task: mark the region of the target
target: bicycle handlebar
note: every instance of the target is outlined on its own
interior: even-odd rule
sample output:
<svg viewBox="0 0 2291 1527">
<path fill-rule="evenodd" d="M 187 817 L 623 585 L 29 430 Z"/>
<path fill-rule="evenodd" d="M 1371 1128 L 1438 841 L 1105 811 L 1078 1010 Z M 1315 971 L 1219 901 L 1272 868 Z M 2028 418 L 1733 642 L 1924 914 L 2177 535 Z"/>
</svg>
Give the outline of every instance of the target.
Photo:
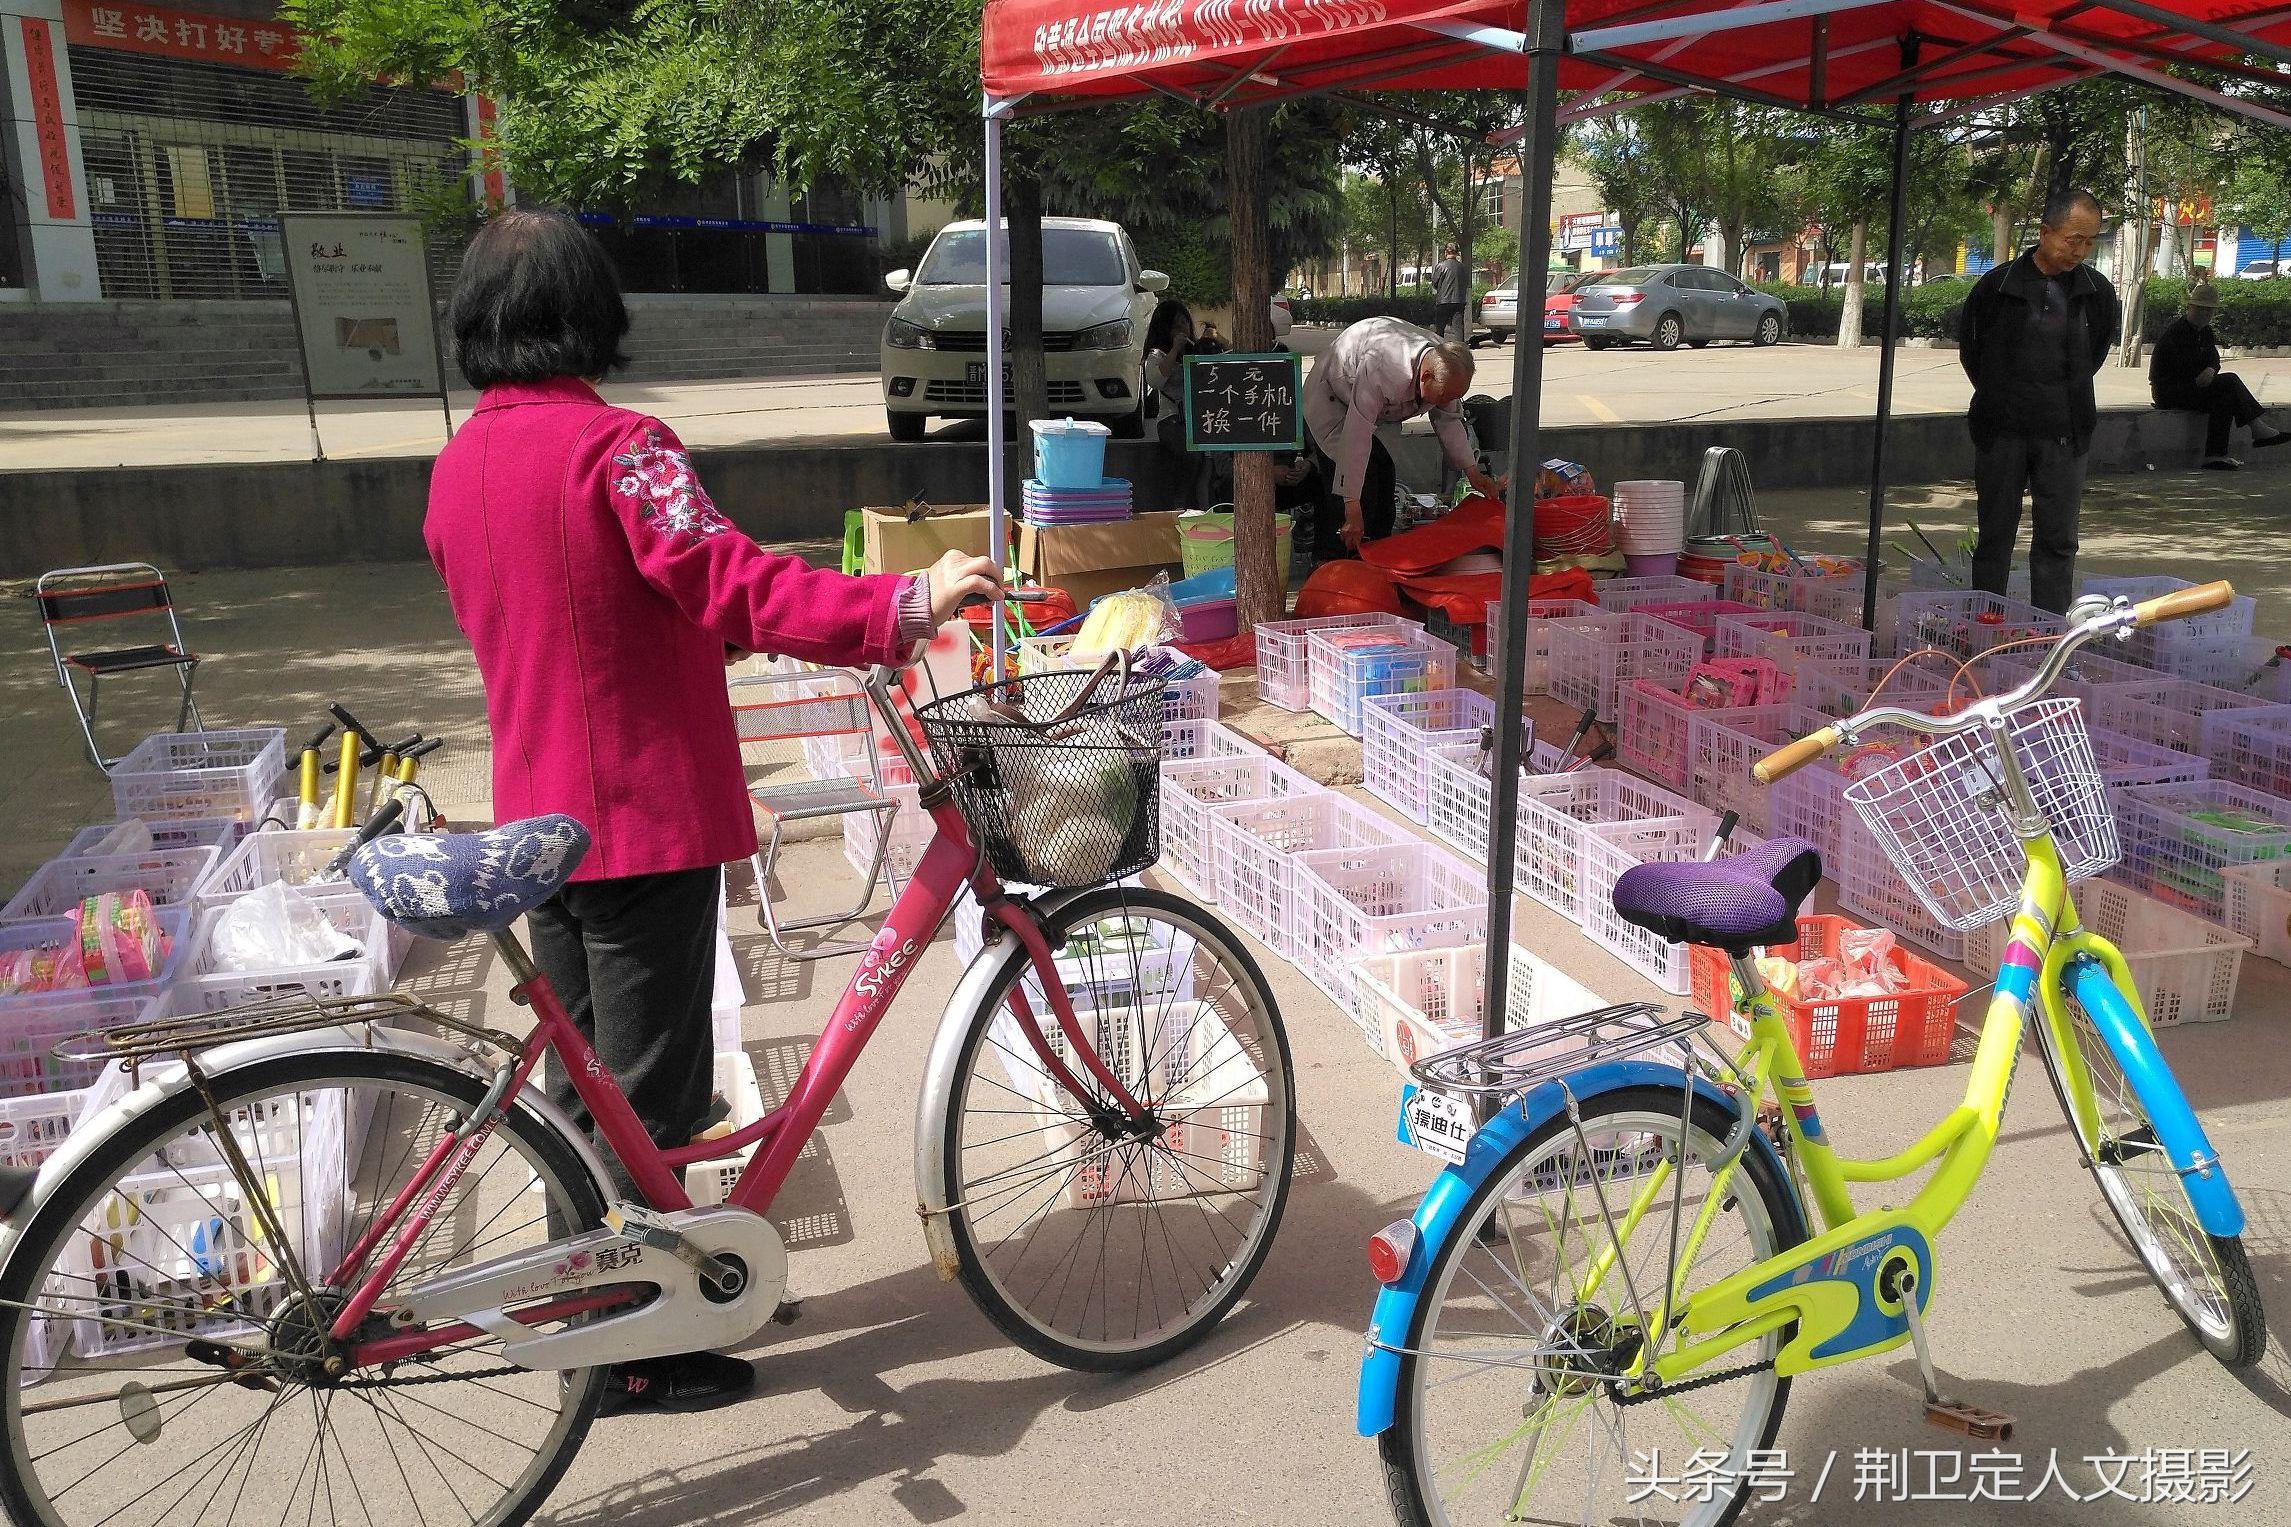
<svg viewBox="0 0 2291 1527">
<path fill-rule="evenodd" d="M 2226 608 L 2235 597 L 2232 585 L 2223 580 L 2176 591 L 2136 604 L 2122 597 L 2087 596 L 2071 608 L 2069 629 L 2055 640 L 2035 674 L 2024 684 L 2006 693 L 1977 701 L 1945 717 L 1894 706 L 1876 706 L 1803 737 L 1770 753 L 1753 765 L 1752 774 L 1761 784 L 1772 784 L 1873 727 L 1893 726 L 1942 736 L 1993 724 L 2051 690 L 2077 649 L 2096 637 L 2108 634 L 2126 635 L 2133 629 Z"/>
</svg>

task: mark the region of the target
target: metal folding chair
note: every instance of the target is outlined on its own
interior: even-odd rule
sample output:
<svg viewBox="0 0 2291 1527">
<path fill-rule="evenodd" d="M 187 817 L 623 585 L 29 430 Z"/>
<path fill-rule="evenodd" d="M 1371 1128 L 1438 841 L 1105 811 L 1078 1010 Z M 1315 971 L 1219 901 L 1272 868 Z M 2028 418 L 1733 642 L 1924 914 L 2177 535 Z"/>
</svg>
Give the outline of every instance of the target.
<svg viewBox="0 0 2291 1527">
<path fill-rule="evenodd" d="M 842 929 L 866 914 L 879 882 L 898 892 L 896 877 L 887 871 L 892 821 L 899 804 L 885 791 L 875 734 L 876 720 L 855 675 L 833 669 L 732 677 L 728 682 L 741 743 L 798 742 L 813 778 L 752 785 L 749 793 L 766 829 L 762 846 L 752 859 L 763 926 L 782 955 L 796 961 L 863 952 L 867 941 L 825 940 L 800 950 L 788 946 L 787 933 Z M 844 817 L 861 812 L 876 813 L 875 852 L 856 901 L 848 911 L 783 920 L 774 909 L 770 880 L 790 825 Z"/>
<path fill-rule="evenodd" d="M 102 677 L 172 668 L 180 683 L 181 699 L 175 731 L 205 730 L 192 692 L 198 657 L 186 648 L 166 576 L 148 562 L 55 569 L 40 575 L 34 590 L 58 681 L 70 695 L 90 758 L 107 774 L 123 755 L 105 756 L 96 739 L 95 724 Z M 67 652 L 65 627 L 133 618 L 166 623 L 166 640 Z M 89 680 L 84 696 L 73 674 L 85 674 Z"/>
</svg>

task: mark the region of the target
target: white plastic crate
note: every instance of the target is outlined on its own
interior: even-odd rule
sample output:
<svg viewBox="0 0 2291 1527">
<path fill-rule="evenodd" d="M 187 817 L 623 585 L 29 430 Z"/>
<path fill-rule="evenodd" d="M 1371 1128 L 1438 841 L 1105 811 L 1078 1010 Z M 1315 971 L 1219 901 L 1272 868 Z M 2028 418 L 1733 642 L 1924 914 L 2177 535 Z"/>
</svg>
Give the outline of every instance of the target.
<svg viewBox="0 0 2291 1527">
<path fill-rule="evenodd" d="M 2126 959 L 2150 1024 L 2158 1027 L 2231 1018 L 2244 954 L 2253 947 L 2250 939 L 2122 885 L 2104 880 L 2080 883 L 2073 894 L 2081 926 L 2114 944 Z M 1978 972 L 1999 968 L 2010 934 L 2007 920 L 1984 925 L 1966 936 L 1966 963 Z"/>
<path fill-rule="evenodd" d="M 1604 613 L 1555 622 L 1550 627 L 1550 693 L 1575 710 L 1593 709 L 1602 720 L 1614 720 L 1618 716 L 1621 686 L 1630 679 L 1646 679 L 1674 689 L 1703 654 L 1702 640 L 1689 631 L 1644 613 Z"/>
<path fill-rule="evenodd" d="M 1883 684 L 1881 702 L 1934 712 L 1948 703 L 1955 666 L 1932 658 L 1903 664 L 1895 657 L 1850 660 L 1802 660 L 1794 667 L 1790 700 L 1829 719 L 1845 719 L 1870 706 L 1872 694 Z M 1957 700 L 1967 698 L 1963 685 L 1957 686 Z"/>
<path fill-rule="evenodd" d="M 1454 687 L 1456 651 L 1451 645 L 1420 631 L 1386 633 L 1343 631 L 1313 633 L 1308 640 L 1312 709 L 1354 736 L 1362 729 L 1361 706 L 1364 700 L 1381 695 L 1421 693 Z"/>
<path fill-rule="evenodd" d="M 1969 553 L 1957 552 L 1938 563 L 1924 556 L 1910 558 L 1907 582 L 1911 591 L 1964 592 L 1973 590 Z M 2030 593 L 2030 575 L 2026 566 L 2016 568 L 2008 574 L 2007 596 L 2026 602 Z"/>
<path fill-rule="evenodd" d="M 1842 796 L 1848 781 L 1831 760 L 1814 761 L 1767 788 L 1767 833 L 1769 837 L 1794 836 L 1811 843 L 1820 851 L 1826 867 L 1833 876 L 1842 874 L 1844 834 L 1849 823 L 1859 825 L 1860 819 Z"/>
<path fill-rule="evenodd" d="M 1697 709 L 1681 694 L 1651 681 L 1633 679 L 1622 687 L 1616 741 L 1617 758 L 1625 767 L 1675 789 L 1688 789 L 1692 772 L 1691 729 L 1698 716 L 1738 716 L 1743 708 Z"/>
<path fill-rule="evenodd" d="M 218 865 L 199 890 L 200 907 L 211 908 L 229 904 L 249 892 L 276 881 L 299 887 L 309 884 L 343 848 L 355 839 L 359 830 L 327 828 L 299 831 L 273 829 L 251 832 Z"/>
<path fill-rule="evenodd" d="M 1794 703 L 1692 713 L 1688 725 L 1686 794 L 1698 804 L 1717 812 L 1735 811 L 1741 824 L 1762 835 L 1776 835 L 1770 828 L 1770 810 L 1776 788 L 1760 784 L 1751 772 L 1754 765 L 1773 750 L 1823 727 L 1829 718 Z"/>
<path fill-rule="evenodd" d="M 1164 762 L 1159 772 L 1161 852 L 1157 867 L 1172 874 L 1204 901 L 1215 899 L 1215 842 L 1212 836 L 1212 807 L 1244 801 L 1261 801 L 1322 792 L 1323 787 L 1306 776 L 1265 755 Z"/>
<path fill-rule="evenodd" d="M 1197 672 L 1165 681 L 1164 723 L 1216 718 L 1220 709 L 1220 677 L 1217 671 L 1200 664 Z M 1019 638 L 1015 648 L 1018 673 L 1022 678 L 1052 672 L 1093 670 L 1098 664 L 1099 657 L 1072 658 L 1073 634 Z M 1171 648 L 1151 648 L 1185 664 L 1198 662 Z"/>
<path fill-rule="evenodd" d="M 1586 924 L 1585 898 L 1588 893 L 1583 867 L 1589 837 L 1597 831 L 1624 826 L 1684 826 L 1700 846 L 1716 828 L 1715 816 L 1682 796 L 1614 769 L 1594 766 L 1560 775 L 1536 777 L 1523 782 L 1519 811 L 1515 876 L 1518 889 L 1579 924 Z"/>
<path fill-rule="evenodd" d="M 2200 721 L 2201 751 L 2210 764 L 2211 776 L 2279 796 L 2291 797 L 2291 706 L 2271 706 L 2252 709 L 2220 709 L 2207 712 Z"/>
<path fill-rule="evenodd" d="M 1653 576 L 1608 578 L 1597 583 L 1594 590 L 1597 606 L 1602 611 L 1626 613 L 1643 605 L 1686 602 L 1706 597 L 1711 587 L 1706 583 L 1674 574 Z"/>
<path fill-rule="evenodd" d="M 192 910 L 178 905 L 154 909 L 154 921 L 170 948 L 150 979 L 59 991 L 0 996 L 0 1021 L 13 1012 L 64 1008 L 98 995 L 119 998 L 147 999 L 161 994 L 180 966 L 192 926 Z M 65 917 L 0 923 L 0 953 L 64 944 L 76 936 L 73 922 Z"/>
<path fill-rule="evenodd" d="M 55 1052 L 60 1043 L 84 1034 L 152 1021 L 164 1015 L 167 997 L 159 991 L 147 988 L 127 995 L 97 995 L 84 991 L 67 1001 L 53 1001 L 41 1007 L 0 1007 L 0 1100 L 79 1090 L 91 1086 L 103 1068 L 99 1062 L 60 1059 Z"/>
<path fill-rule="evenodd" d="M 1721 587 L 1724 598 L 1763 610 L 1800 611 L 1834 622 L 1859 627 L 1866 574 L 1859 568 L 1829 573 L 1796 570 L 1770 571 L 1739 563 L 1726 566 Z"/>
<path fill-rule="evenodd" d="M 2087 648 L 2074 654 L 2048 693 L 2090 699 L 2107 690 L 2129 686 L 2147 686 L 2156 683 L 2157 670 Z M 2030 648 L 2003 653 L 1976 668 L 1974 676 L 1987 692 L 1998 693 L 2020 685 L 2032 678 L 2046 655 L 2039 649 Z"/>
<path fill-rule="evenodd" d="M 2253 941 L 2256 953 L 2279 964 L 2291 966 L 2291 857 L 2223 867 L 2224 919 L 2230 931 Z"/>
<path fill-rule="evenodd" d="M 1486 862 L 1492 809 L 1492 755 L 1475 742 L 1442 744 L 1432 749 L 1427 760 L 1427 827 L 1437 836 L 1476 862 Z M 1528 780 L 1552 774 L 1559 767 L 1560 747 L 1540 739 L 1529 748 L 1527 765 L 1521 772 L 1523 799 Z"/>
<path fill-rule="evenodd" d="M 104 893 L 142 890 L 156 907 L 190 906 L 216 865 L 218 851 L 213 846 L 121 854 L 59 858 L 48 862 L 0 910 L 0 921 L 64 916 L 88 897 Z"/>
<path fill-rule="evenodd" d="M 1799 661 L 1858 661 L 1870 656 L 1871 633 L 1859 627 L 1799 610 L 1775 610 L 1752 615 L 1720 616 L 1715 624 L 1715 655 L 1719 657 L 1762 657 L 1793 673 Z"/>
<path fill-rule="evenodd" d="M 732 1134 L 761 1120 L 766 1113 L 751 1058 L 736 1047 L 729 1052 L 719 1049 L 713 1057 L 713 1089 L 731 1105 L 723 1132 Z M 736 1155 L 693 1163 L 684 1169 L 685 1191 L 695 1207 L 724 1203 L 757 1148 L 752 1145 Z"/>
<path fill-rule="evenodd" d="M 204 819 L 200 820 L 165 821 L 142 824 L 149 835 L 151 848 L 160 851 L 188 848 L 211 847 L 218 850 L 218 859 L 227 857 L 239 840 L 247 824 L 233 819 Z M 76 832 L 57 857 L 67 858 L 96 854 L 105 840 L 127 824 L 124 820 L 90 825 Z"/>
<path fill-rule="evenodd" d="M 1697 861 L 1705 851 L 1716 824 L 1704 813 L 1691 818 L 1597 826 L 1581 832 L 1578 889 L 1580 912 L 1577 920 L 1596 942 L 1669 994 L 1686 995 L 1691 986 L 1689 947 L 1626 921 L 1613 906 L 1612 896 L 1616 883 L 1631 866 L 1644 863 Z M 1729 843 L 1735 851 L 1750 844 L 1750 834 Z"/>
<path fill-rule="evenodd" d="M 1434 749 L 1457 743 L 1478 744 L 1491 733 L 1496 713 L 1493 700 L 1475 690 L 1451 688 L 1371 697 L 1362 703 L 1363 786 L 1415 822 L 1426 822 L 1429 808 L 1429 782 L 1426 764 Z M 1522 719 L 1522 749 L 1533 748 L 1533 722 Z"/>
<path fill-rule="evenodd" d="M 2125 856 L 2114 877 L 2172 905 L 2215 921 L 2225 920 L 2226 868 L 2291 857 L 2291 801 L 2219 779 L 2180 784 L 2141 787 L 2124 792 L 2117 804 Z"/>
<path fill-rule="evenodd" d="M 729 911 L 725 888 L 720 876 L 717 919 L 714 938 L 711 1007 L 712 1050 L 719 1056 L 741 1050 L 744 1038 L 742 1013 L 747 1001 L 746 990 L 729 937 Z"/>
<path fill-rule="evenodd" d="M 1878 839 L 1850 805 L 1842 807 L 1839 831 L 1840 850 L 1833 870 L 1842 906 L 1947 961 L 1963 962 L 1966 935 L 1937 919 L 1898 873 Z"/>
<path fill-rule="evenodd" d="M 148 737 L 121 760 L 110 773 L 116 814 L 121 819 L 137 816 L 147 821 L 232 819 L 247 823 L 257 819 L 276 796 L 286 769 L 284 731 L 279 729 L 245 729 L 186 733 L 161 733 Z"/>
<path fill-rule="evenodd" d="M 1366 955 L 1455 945 L 1486 936 L 1485 870 L 1432 845 L 1412 842 L 1306 853 L 1295 859 L 1291 929 L 1298 965 L 1308 977 L 1358 1022 L 1353 962 Z M 1369 1036 L 1371 1044 L 1381 1047 L 1381 1034 Z"/>
<path fill-rule="evenodd" d="M 310 904 L 337 930 L 360 945 L 361 954 L 341 960 L 253 971 L 234 971 L 221 967 L 212 944 L 216 925 L 232 909 L 223 907 L 203 912 L 168 993 L 169 1011 L 179 1015 L 221 1012 L 238 1006 L 298 995 L 325 998 L 372 995 L 387 982 L 389 926 L 361 893 L 344 885 L 329 891 L 304 893 Z"/>
<path fill-rule="evenodd" d="M 1379 1033 L 1382 1053 L 1405 1077 L 1418 1060 L 1482 1038 L 1486 945 L 1483 941 L 1451 948 L 1369 956 L 1355 962 L 1361 1028 Z M 1514 944 L 1507 968 L 1506 1033 L 1517 1032 L 1609 1005 L 1547 962 Z"/>
<path fill-rule="evenodd" d="M 1572 599 L 1536 599 L 1528 602 L 1525 626 L 1525 650 L 1523 694 L 1548 693 L 1549 677 L 1549 628 L 1552 622 L 1598 613 L 1598 607 L 1588 602 Z M 1488 601 L 1487 610 L 1491 669 L 1493 664 L 1494 643 L 1501 639 L 1503 611 L 1500 601 Z"/>
<path fill-rule="evenodd" d="M 1254 627 L 1258 693 L 1266 702 L 1280 708 L 1299 712 L 1310 709 L 1312 700 L 1309 640 L 1313 633 L 1359 627 L 1389 627 L 1422 631 L 1419 624 L 1391 614 L 1371 612 L 1262 623 Z"/>
<path fill-rule="evenodd" d="M 1164 760 L 1176 761 L 1206 757 L 1238 757 L 1261 753 L 1266 751 L 1231 728 L 1214 719 L 1190 719 L 1178 721 L 1165 721 L 1161 729 Z"/>
<path fill-rule="evenodd" d="M 2214 711 L 2240 711 L 2254 708 L 2249 695 L 2159 673 L 2145 685 L 2108 686 L 2094 695 L 2088 705 L 2094 723 L 2120 734 L 2185 753 L 2202 755 L 2204 718 Z"/>
<path fill-rule="evenodd" d="M 2188 782 L 2211 777 L 2211 765 L 2208 759 L 2102 729 L 2087 729 L 2091 744 L 2104 781 L 2112 791 L 2146 785 Z"/>
<path fill-rule="evenodd" d="M 1964 660 L 2010 643 L 2062 634 L 2066 628 L 2062 618 L 2010 597 L 1977 592 L 1912 592 L 1900 596 L 1892 605 L 1892 650 L 1898 655 L 1928 648 L 1954 654 Z"/>
<path fill-rule="evenodd" d="M 65 1141 L 78 1118 L 91 1089 L 83 1088 L 0 1099 L 0 1164 L 12 1168 L 37 1168 Z"/>
<path fill-rule="evenodd" d="M 1334 792 L 1318 792 L 1215 807 L 1210 810 L 1216 897 L 1230 923 L 1255 936 L 1285 958 L 1293 957 L 1296 942 L 1290 921 L 1296 855 L 1320 850 L 1358 848 L 1409 841 L 1404 828 Z"/>
<path fill-rule="evenodd" d="M 874 871 L 878 838 L 888 836 L 882 868 L 895 883 L 911 878 L 937 831 L 934 822 L 919 806 L 919 788 L 911 784 L 886 786 L 883 797 L 896 803 L 887 832 L 881 825 L 881 815 L 873 810 L 849 812 L 840 818 L 845 860 L 863 877 Z"/>
<path fill-rule="evenodd" d="M 2223 609 L 2159 623 L 2131 633 L 2123 648 L 2134 660 L 2170 672 L 2182 672 L 2181 664 L 2205 668 L 2236 652 L 2252 632 L 2257 601 L 2251 596 L 2238 595 Z M 2118 577 L 2091 577 L 2080 581 L 2084 592 L 2125 598 L 2137 603 L 2197 586 L 2193 581 L 2172 576 L 2150 575 Z"/>
<path fill-rule="evenodd" d="M 2211 658 L 2209 672 L 2183 671 L 2181 676 L 2249 694 L 2255 703 L 2291 703 L 2291 643 L 2280 637 L 2256 635 L 2228 644 L 2225 650 Z"/>
</svg>

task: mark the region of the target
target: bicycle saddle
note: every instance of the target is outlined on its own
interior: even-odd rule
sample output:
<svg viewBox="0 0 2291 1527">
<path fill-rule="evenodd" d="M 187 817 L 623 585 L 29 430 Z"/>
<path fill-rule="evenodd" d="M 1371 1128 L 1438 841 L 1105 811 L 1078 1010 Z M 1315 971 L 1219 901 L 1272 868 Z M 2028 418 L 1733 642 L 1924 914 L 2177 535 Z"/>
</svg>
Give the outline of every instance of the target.
<svg viewBox="0 0 2291 1527">
<path fill-rule="evenodd" d="M 443 940 L 502 930 L 561 890 L 579 866 L 591 842 L 587 828 L 568 815 L 554 814 L 526 819 L 477 833 L 391 834 L 360 847 L 347 865 L 348 877 L 388 921 L 418 935 Z"/>
<path fill-rule="evenodd" d="M 1663 862 L 1634 865 L 1618 878 L 1611 900 L 1624 920 L 1673 941 L 1719 948 L 1731 954 L 1745 953 L 1754 946 L 1796 942 L 1798 910 L 1821 880 L 1822 868 L 1818 850 L 1802 839 L 1784 836 L 1738 855 L 1709 862 Z"/>
</svg>

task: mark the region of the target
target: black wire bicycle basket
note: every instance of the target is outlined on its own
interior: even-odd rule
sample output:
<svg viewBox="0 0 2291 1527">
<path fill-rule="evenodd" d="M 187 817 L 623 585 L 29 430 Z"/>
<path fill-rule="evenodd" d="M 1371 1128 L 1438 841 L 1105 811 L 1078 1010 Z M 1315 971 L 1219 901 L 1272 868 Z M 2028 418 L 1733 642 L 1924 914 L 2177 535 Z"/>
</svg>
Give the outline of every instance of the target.
<svg viewBox="0 0 2291 1527">
<path fill-rule="evenodd" d="M 1162 754 L 1163 680 L 1114 672 L 1111 661 L 1094 672 L 1056 672 L 1005 680 L 919 706 L 915 712 L 941 772 L 999 878 L 1037 886 L 1079 888 L 1109 883 L 1149 866 L 1159 855 L 1158 772 Z"/>
</svg>

